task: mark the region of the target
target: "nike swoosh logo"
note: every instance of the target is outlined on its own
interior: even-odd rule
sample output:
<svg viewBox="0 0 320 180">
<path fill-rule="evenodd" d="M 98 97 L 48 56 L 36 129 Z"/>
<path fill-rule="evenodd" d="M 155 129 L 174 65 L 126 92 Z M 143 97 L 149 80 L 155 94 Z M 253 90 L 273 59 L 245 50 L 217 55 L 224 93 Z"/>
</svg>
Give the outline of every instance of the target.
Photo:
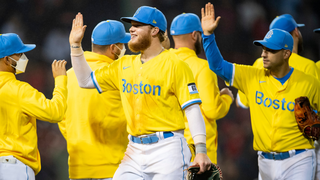
<svg viewBox="0 0 320 180">
<path fill-rule="evenodd" d="M 132 67 L 130 66 L 126 66 L 128 67 L 124 66 L 123 69 L 126 69 Z"/>
<path fill-rule="evenodd" d="M 267 81 L 259 81 L 259 83 L 265 83 Z"/>
</svg>

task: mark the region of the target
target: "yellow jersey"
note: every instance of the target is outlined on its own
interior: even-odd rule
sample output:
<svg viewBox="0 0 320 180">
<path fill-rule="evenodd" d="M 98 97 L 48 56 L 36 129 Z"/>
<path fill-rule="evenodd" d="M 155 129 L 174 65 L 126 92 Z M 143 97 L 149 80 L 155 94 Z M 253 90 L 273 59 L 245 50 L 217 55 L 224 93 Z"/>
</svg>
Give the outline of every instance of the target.
<svg viewBox="0 0 320 180">
<path fill-rule="evenodd" d="M 289 66 L 290 66 L 307 74 L 314 76 L 315 78 L 319 79 L 319 72 L 316 64 L 311 60 L 301 56 L 295 53 L 292 53 L 289 59 Z M 240 91 L 238 91 L 237 100 L 238 104 L 243 108 L 248 108 L 248 105 L 246 95 L 244 94 Z M 260 68 L 264 68 L 263 63 L 263 59 L 261 58 L 259 58 L 254 62 L 253 66 L 256 67 Z"/>
<path fill-rule="evenodd" d="M 67 77 L 62 75 L 55 78 L 55 87 L 53 92 L 53 96 L 51 100 L 48 99 L 40 92 L 27 83 L 17 80 L 13 73 L 0 71 L 0 129 L 0 156 L 7 156 L 12 155 L 19 160 L 34 170 L 35 174 L 38 174 L 41 168 L 41 164 L 40 155 L 38 149 L 38 144 L 36 119 L 53 123 L 56 123 L 62 120 L 65 114 L 66 109 L 67 89 Z"/>
<path fill-rule="evenodd" d="M 98 179 L 103 178 L 112 178 L 122 159 L 128 143 L 128 134 L 126 131 L 126 121 L 120 98 L 120 94 L 118 90 L 110 90 L 100 95 L 95 89 L 85 89 L 79 87 L 73 68 L 72 68 L 67 71 L 68 77 L 68 94 L 67 105 L 68 103 L 65 119 L 59 123 L 59 127 L 67 142 L 67 148 L 69 155 L 68 163 L 69 165 L 69 175 L 70 179 L 75 179 L 94 178 Z M 92 71 L 104 66 L 107 66 L 113 62 L 113 60 L 106 56 L 91 52 L 85 51 L 84 55 Z"/>
<path fill-rule="evenodd" d="M 218 85 L 217 77 L 215 73 L 209 69 L 209 66 L 207 61 L 198 57 L 195 52 L 195 51 L 185 47 L 177 49 L 169 49 L 173 52 L 178 55 L 180 59 L 188 64 L 192 71 L 195 81 L 202 103 L 200 106 L 201 112 L 203 116 L 206 128 L 206 140 L 207 154 L 211 161 L 216 164 L 217 162 L 217 136 L 218 138 L 217 125 L 216 120 L 224 117 L 228 113 L 230 106 L 232 102 L 232 98 L 228 95 L 224 94 L 220 96 L 220 91 Z M 189 128 L 188 123 L 186 118 L 185 120 L 185 125 L 186 127 L 184 135 L 186 139 L 188 144 L 194 144 Z"/>
<path fill-rule="evenodd" d="M 319 94 L 320 90 L 320 82 L 314 77 L 296 69 L 294 69 L 288 80 L 282 85 L 279 81 L 269 74 L 269 71 L 265 69 L 242 65 L 234 64 L 234 74 L 230 84 L 243 92 L 247 95 L 248 103 L 250 107 L 250 111 L 252 127 L 254 138 L 253 146 L 255 151 L 274 152 L 284 152 L 295 149 L 309 149 L 314 148 L 313 141 L 304 137 L 297 125 L 294 113 L 294 109 L 295 99 L 301 96 L 306 96 L 309 98 L 311 106 L 318 111 L 320 110 L 320 98 Z"/>
<path fill-rule="evenodd" d="M 161 131 L 175 131 L 185 129 L 184 119 L 185 115 L 183 110 L 191 104 L 201 103 L 192 72 L 186 63 L 180 60 L 174 53 L 164 50 L 162 53 L 145 63 L 141 63 L 141 54 L 137 55 L 127 55 L 114 62 L 110 66 L 106 66 L 97 70 L 92 73 L 92 78 L 95 85 L 99 92 L 107 91 L 116 89 L 120 91 L 121 99 L 127 121 L 127 129 L 128 133 L 134 136 L 149 134 Z"/>
</svg>

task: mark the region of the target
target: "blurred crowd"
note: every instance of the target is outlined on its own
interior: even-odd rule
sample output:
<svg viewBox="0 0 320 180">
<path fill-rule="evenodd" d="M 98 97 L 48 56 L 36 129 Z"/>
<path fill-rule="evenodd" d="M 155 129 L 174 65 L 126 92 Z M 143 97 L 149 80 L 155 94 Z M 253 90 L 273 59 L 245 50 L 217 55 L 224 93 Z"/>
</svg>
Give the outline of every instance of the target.
<svg viewBox="0 0 320 180">
<path fill-rule="evenodd" d="M 132 16 L 134 12 L 139 6 L 146 5 L 156 7 L 166 15 L 169 29 L 172 19 L 177 15 L 184 12 L 196 13 L 200 18 L 200 9 L 209 1 L 201 0 L 163 0 L 159 1 L 153 0 L 94 0 L 2 0 L 0 8 L 0 33 L 17 33 L 25 43 L 37 44 L 36 49 L 27 53 L 29 61 L 26 73 L 17 76 L 18 79 L 26 81 L 34 87 L 45 94 L 47 98 L 51 98 L 54 85 L 51 69 L 51 64 L 54 59 L 64 59 L 68 61 L 67 68 L 71 68 L 69 43 L 68 39 L 72 21 L 77 12 L 81 12 L 84 16 L 84 21 L 87 27 L 83 43 L 84 50 L 91 50 L 91 33 L 96 24 L 103 20 L 112 19 L 118 20 L 124 16 Z M 262 39 L 268 30 L 270 22 L 277 16 L 286 13 L 292 15 L 298 23 L 306 24 L 300 29 L 304 42 L 304 50 L 301 55 L 317 62 L 320 58 L 320 36 L 311 31 L 316 28 L 320 28 L 320 1 L 307 0 L 217 0 L 210 3 L 215 5 L 216 15 L 222 17 L 219 26 L 215 32 L 218 45 L 224 58 L 231 62 L 251 65 L 260 55 L 262 49 L 252 45 L 253 40 Z M 228 114 L 225 118 L 218 120 L 218 163 L 222 169 L 225 180 L 252 180 L 257 178 L 258 173 L 257 156 L 252 146 L 253 135 L 252 134 L 249 110 L 239 109 L 233 103 Z M 38 121 L 39 150 L 42 158 L 42 171 L 36 176 L 36 180 L 63 180 L 68 179 L 68 171 L 66 143 L 56 124 Z M 219 78 L 219 88 L 225 87 L 224 82 Z M 205 58 L 204 52 L 200 57 Z M 232 88 L 235 96 L 237 92 Z M 129 26 L 125 24 L 128 31 Z M 131 53 L 128 49 L 127 53 Z"/>
</svg>

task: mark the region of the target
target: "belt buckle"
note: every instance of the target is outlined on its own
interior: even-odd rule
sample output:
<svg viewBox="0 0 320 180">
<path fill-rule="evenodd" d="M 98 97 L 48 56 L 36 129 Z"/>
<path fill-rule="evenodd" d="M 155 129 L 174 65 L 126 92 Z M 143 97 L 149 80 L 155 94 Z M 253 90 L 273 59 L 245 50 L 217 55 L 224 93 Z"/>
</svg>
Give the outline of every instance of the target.
<svg viewBox="0 0 320 180">
<path fill-rule="evenodd" d="M 143 139 L 144 138 L 148 138 L 148 135 L 142 135 L 139 137 L 141 144 L 144 144 Z"/>
</svg>

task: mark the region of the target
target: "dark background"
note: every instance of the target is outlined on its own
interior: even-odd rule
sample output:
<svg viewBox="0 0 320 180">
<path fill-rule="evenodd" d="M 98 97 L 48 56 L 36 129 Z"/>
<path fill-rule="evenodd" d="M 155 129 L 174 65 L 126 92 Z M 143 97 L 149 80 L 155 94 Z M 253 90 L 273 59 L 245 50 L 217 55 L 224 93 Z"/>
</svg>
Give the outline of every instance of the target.
<svg viewBox="0 0 320 180">
<path fill-rule="evenodd" d="M 16 76 L 21 80 L 28 82 L 37 89 L 45 94 L 47 98 L 51 98 L 54 85 L 51 69 L 51 64 L 54 59 L 64 59 L 68 61 L 67 68 L 71 67 L 68 38 L 72 21 L 78 11 L 84 15 L 84 22 L 88 26 L 83 41 L 84 50 L 91 50 L 91 33 L 96 24 L 104 20 L 111 19 L 118 20 L 124 16 L 132 16 L 138 7 L 145 5 L 156 7 L 166 15 L 169 29 L 172 20 L 175 16 L 184 12 L 200 15 L 200 9 L 209 1 L 199 0 L 0 0 L 0 33 L 6 33 L 13 32 L 19 34 L 24 43 L 30 43 L 38 45 L 35 50 L 26 53 L 29 62 L 26 73 Z M 291 14 L 298 23 L 303 23 L 307 26 L 299 28 L 303 36 L 305 50 L 300 54 L 316 62 L 319 58 L 319 49 L 320 35 L 313 33 L 313 29 L 320 27 L 320 1 L 315 0 L 216 0 L 210 2 L 215 5 L 216 14 L 222 17 L 218 28 L 215 32 L 218 45 L 225 60 L 232 62 L 251 65 L 256 58 L 260 57 L 261 49 L 252 44 L 253 40 L 262 39 L 268 30 L 269 24 L 276 16 L 287 13 Z M 233 102 L 228 114 L 225 118 L 218 120 L 219 143 L 218 150 L 218 163 L 222 169 L 225 180 L 252 180 L 256 178 L 258 173 L 257 156 L 252 147 L 252 134 L 249 111 L 237 108 Z M 41 156 L 42 170 L 36 177 L 37 180 L 68 180 L 68 172 L 66 143 L 59 130 L 57 124 L 38 121 L 38 144 Z M 226 87 L 224 83 L 219 79 L 220 88 Z M 130 24 L 125 24 L 127 31 Z M 235 96 L 236 90 L 231 88 Z M 171 36 L 171 48 L 173 44 Z M 205 57 L 202 52 L 201 57 Z"/>
</svg>

